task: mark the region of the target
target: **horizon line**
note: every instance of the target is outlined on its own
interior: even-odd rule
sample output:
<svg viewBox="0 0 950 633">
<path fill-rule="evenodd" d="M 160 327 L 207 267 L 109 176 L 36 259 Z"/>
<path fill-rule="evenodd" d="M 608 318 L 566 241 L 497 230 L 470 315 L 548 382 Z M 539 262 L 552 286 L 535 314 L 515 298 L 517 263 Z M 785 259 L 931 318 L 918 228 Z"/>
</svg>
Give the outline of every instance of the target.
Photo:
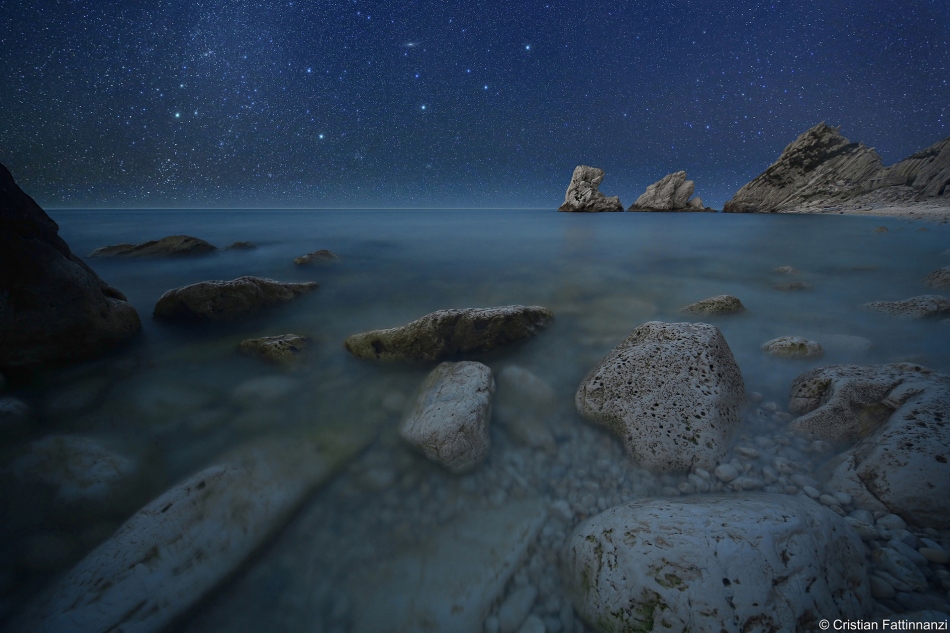
<svg viewBox="0 0 950 633">
<path fill-rule="evenodd" d="M 552 210 L 556 211 L 556 207 L 540 206 L 530 206 L 520 207 L 514 206 L 492 207 L 473 206 L 463 207 L 434 206 L 428 207 L 404 206 L 382 206 L 318 207 L 274 206 L 230 207 L 225 206 L 217 207 L 127 207 L 123 206 L 107 207 L 73 206 L 69 207 L 43 206 L 44 210 L 66 211 L 73 210 L 93 210 L 97 211 L 118 210 L 126 211 L 133 210 L 265 210 L 481 210 Z"/>
</svg>

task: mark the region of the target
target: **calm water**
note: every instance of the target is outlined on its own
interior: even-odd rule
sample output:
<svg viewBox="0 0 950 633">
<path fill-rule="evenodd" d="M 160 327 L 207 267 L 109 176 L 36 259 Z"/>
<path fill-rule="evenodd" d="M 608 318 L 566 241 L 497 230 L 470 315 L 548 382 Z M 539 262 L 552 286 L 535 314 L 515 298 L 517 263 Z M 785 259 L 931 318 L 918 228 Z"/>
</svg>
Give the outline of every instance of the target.
<svg viewBox="0 0 950 633">
<path fill-rule="evenodd" d="M 472 508 L 501 503 L 491 494 L 558 497 L 556 477 L 584 479 L 593 469 L 635 472 L 614 439 L 572 414 L 573 391 L 593 365 L 637 326 L 649 320 L 679 321 L 678 308 L 718 293 L 736 295 L 748 309 L 746 314 L 710 320 L 722 330 L 744 375 L 747 388 L 784 407 L 792 378 L 811 367 L 844 362 L 877 363 L 903 359 L 950 373 L 950 327 L 936 321 L 899 320 L 857 310 L 860 303 L 932 293 L 920 279 L 949 262 L 950 227 L 879 218 L 827 216 L 754 216 L 711 214 L 623 214 L 577 215 L 531 210 L 421 210 L 273 211 L 69 211 L 51 213 L 73 251 L 82 257 L 99 246 L 187 233 L 223 247 L 235 241 L 254 241 L 258 249 L 171 260 L 87 260 L 102 278 L 126 294 L 143 319 L 143 337 L 105 361 L 45 376 L 16 393 L 36 411 L 30 432 L 5 448 L 6 464 L 22 453 L 22 445 L 52 432 L 89 435 L 140 465 L 136 483 L 119 503 L 62 516 L 53 502 L 14 484 L 2 489 L 6 523 L 0 545 L 5 614 L 103 539 L 128 515 L 171 484 L 213 462 L 218 455 L 261 434 L 342 421 L 374 427 L 381 437 L 361 458 L 312 499 L 289 527 L 226 585 L 174 626 L 189 630 L 348 630 L 354 620 L 354 578 L 379 560 L 399 556 Z M 350 333 L 402 324 L 440 308 L 541 305 L 554 311 L 556 324 L 526 344 L 484 360 L 497 372 L 508 363 L 526 367 L 557 390 L 562 403 L 555 434 L 563 459 L 512 442 L 499 429 L 492 430 L 493 452 L 480 475 L 458 479 L 428 465 L 397 442 L 398 409 L 423 379 L 427 368 L 376 365 L 349 357 L 341 343 Z M 184 329 L 151 320 L 156 298 L 168 289 L 209 279 L 231 279 L 243 275 L 320 283 L 321 289 L 238 327 Z M 300 370 L 288 374 L 235 354 L 236 344 L 244 338 L 293 332 L 311 337 L 317 343 Z M 827 349 L 824 358 L 810 361 L 773 360 L 759 349 L 764 342 L 786 334 L 818 340 L 840 334 L 867 337 L 874 345 L 868 352 Z M 234 389 L 259 376 L 282 376 L 284 391 L 263 404 L 242 402 Z M 341 255 L 339 263 L 296 267 L 293 258 L 324 247 Z M 641 493 L 628 474 L 623 495 L 601 480 L 599 496 L 614 500 Z M 814 290 L 790 292 L 772 288 L 788 281 L 810 282 Z M 788 264 L 801 271 L 793 277 L 773 273 L 771 269 Z M 571 453 L 571 442 L 584 443 L 584 450 Z"/>
</svg>

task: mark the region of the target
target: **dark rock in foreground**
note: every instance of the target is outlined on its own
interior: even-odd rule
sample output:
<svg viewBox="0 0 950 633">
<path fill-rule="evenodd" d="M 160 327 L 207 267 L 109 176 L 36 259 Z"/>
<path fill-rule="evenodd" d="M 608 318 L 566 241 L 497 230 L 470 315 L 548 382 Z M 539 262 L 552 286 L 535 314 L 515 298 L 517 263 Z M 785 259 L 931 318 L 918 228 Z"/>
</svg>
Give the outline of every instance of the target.
<svg viewBox="0 0 950 633">
<path fill-rule="evenodd" d="M 401 327 L 360 333 L 346 339 L 344 347 L 354 355 L 363 358 L 387 361 L 435 361 L 461 354 L 487 352 L 533 336 L 553 319 L 552 313 L 544 307 L 516 305 L 481 309 L 453 309 L 434 312 Z"/>
<path fill-rule="evenodd" d="M 165 256 L 185 256 L 209 253 L 218 250 L 215 246 L 198 238 L 182 235 L 166 236 L 159 240 L 154 240 L 135 245 L 131 244 L 122 244 L 103 247 L 96 249 L 89 254 L 89 258 L 106 257 L 142 257 Z"/>
<path fill-rule="evenodd" d="M 234 321 L 251 316 L 266 308 L 286 303 L 303 294 L 317 289 L 319 285 L 314 282 L 298 283 L 282 282 L 264 278 L 246 276 L 228 281 L 205 281 L 165 292 L 155 305 L 154 318 L 171 321 L 190 321 L 225 322 Z"/>
<path fill-rule="evenodd" d="M 32 369 L 47 365 L 89 358 L 128 340 L 141 329 L 139 316 L 122 293 L 107 284 L 90 268 L 71 252 L 67 244 L 58 234 L 58 225 L 25 193 L 17 186 L 8 170 L 0 164 L 0 370 Z"/>
<path fill-rule="evenodd" d="M 602 169 L 582 165 L 576 167 L 573 173 L 571 181 L 565 195 L 564 203 L 559 207 L 558 212 L 618 212 L 623 211 L 623 205 L 619 202 L 619 197 L 608 197 L 599 191 L 599 187 L 604 177 L 604 173 Z"/>
<path fill-rule="evenodd" d="M 686 179 L 686 171 L 679 171 L 666 176 L 648 187 L 644 192 L 627 211 L 713 211 L 704 207 L 702 200 L 698 196 L 690 200 L 690 196 L 694 193 L 694 182 Z"/>
</svg>

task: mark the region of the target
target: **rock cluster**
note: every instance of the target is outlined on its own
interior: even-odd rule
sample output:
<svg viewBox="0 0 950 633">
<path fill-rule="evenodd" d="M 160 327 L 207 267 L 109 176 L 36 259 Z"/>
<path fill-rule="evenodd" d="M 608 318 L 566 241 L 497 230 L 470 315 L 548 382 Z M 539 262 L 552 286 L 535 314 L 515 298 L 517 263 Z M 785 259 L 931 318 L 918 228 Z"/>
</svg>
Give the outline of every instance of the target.
<svg viewBox="0 0 950 633">
<path fill-rule="evenodd" d="M 89 254 L 89 258 L 108 257 L 143 257 L 166 256 L 186 256 L 204 254 L 216 251 L 217 247 L 201 239 L 184 235 L 174 235 L 137 244 L 121 244 L 97 248 Z M 235 248 L 233 244 L 230 248 Z"/>
<path fill-rule="evenodd" d="M 674 323 L 648 322 L 638 328 L 594 368 L 582 382 L 575 396 L 576 408 L 582 416 L 605 425 L 621 437 L 628 453 L 646 469 L 662 472 L 686 472 L 697 467 L 710 468 L 724 455 L 739 420 L 738 410 L 745 396 L 743 379 L 729 347 L 718 328 L 704 323 Z"/>
<path fill-rule="evenodd" d="M 93 357 L 132 338 L 142 328 L 138 315 L 123 294 L 103 281 L 93 270 L 71 252 L 69 246 L 58 234 L 58 226 L 31 198 L 18 187 L 9 171 L 0 164 L 0 371 L 30 370 L 49 365 Z"/>
<path fill-rule="evenodd" d="M 481 309 L 457 309 L 441 310 L 424 316 L 401 327 L 367 332 L 350 336 L 345 341 L 345 348 L 356 357 L 386 361 L 431 361 L 442 360 L 456 355 L 487 352 L 532 337 L 553 319 L 552 313 L 544 307 L 515 305 Z"/>
<path fill-rule="evenodd" d="M 647 187 L 646 191 L 631 206 L 627 211 L 706 211 L 701 199 L 697 197 L 690 199 L 694 191 L 695 183 L 691 180 L 686 180 L 686 171 L 679 171 L 668 175 Z"/>
<path fill-rule="evenodd" d="M 820 123 L 807 131 L 786 147 L 776 162 L 764 172 L 740 189 L 724 207 L 723 212 L 742 213 L 793 212 L 819 208 L 842 203 L 868 192 L 885 187 L 909 187 L 917 199 L 946 195 L 950 178 L 950 136 L 890 167 L 884 167 L 880 157 L 874 150 L 860 143 L 852 143 L 836 128 Z"/>
<path fill-rule="evenodd" d="M 623 206 L 620 202 L 619 197 L 608 197 L 598 190 L 604 176 L 604 171 L 598 168 L 581 165 L 576 167 L 565 195 L 564 203 L 559 207 L 558 212 L 612 212 L 623 211 Z"/>
<path fill-rule="evenodd" d="M 320 286 L 314 282 L 294 283 L 249 276 L 245 276 L 229 281 L 206 281 L 167 291 L 157 301 L 154 311 L 154 317 L 163 320 L 181 322 L 228 322 L 250 317 L 266 308 L 289 302 L 302 294 L 315 290 Z"/>
</svg>

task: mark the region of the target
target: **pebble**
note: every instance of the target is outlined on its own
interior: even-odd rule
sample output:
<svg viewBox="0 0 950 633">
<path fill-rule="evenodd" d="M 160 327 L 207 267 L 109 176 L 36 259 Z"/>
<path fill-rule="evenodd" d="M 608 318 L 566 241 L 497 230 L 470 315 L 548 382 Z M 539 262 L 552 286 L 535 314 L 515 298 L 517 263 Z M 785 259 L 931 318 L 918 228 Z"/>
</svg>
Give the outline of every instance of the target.
<svg viewBox="0 0 950 633">
<path fill-rule="evenodd" d="M 791 475 L 799 470 L 798 465 L 786 458 L 782 457 L 775 457 L 772 462 L 772 467 L 781 475 Z"/>
<path fill-rule="evenodd" d="M 738 477 L 739 474 L 736 468 L 729 464 L 720 464 L 714 471 L 715 476 L 722 482 L 729 482 Z"/>
<path fill-rule="evenodd" d="M 760 458 L 760 453 L 756 450 L 754 448 L 741 446 L 737 446 L 734 450 L 735 454 L 746 459 L 754 460 Z"/>
<path fill-rule="evenodd" d="M 945 550 L 940 544 L 933 540 L 929 538 L 925 537 L 921 537 L 920 540 L 924 547 L 944 552 Z M 933 536 L 937 536 L 935 533 Z"/>
<path fill-rule="evenodd" d="M 873 598 L 878 600 L 887 599 L 893 599 L 897 593 L 893 586 L 885 580 L 879 576 L 873 574 L 869 576 L 871 594 Z"/>
<path fill-rule="evenodd" d="M 887 542 L 887 546 L 896 551 L 918 566 L 925 566 L 928 564 L 928 560 L 916 550 L 902 542 L 894 539 Z"/>
<path fill-rule="evenodd" d="M 569 504 L 566 500 L 561 499 L 556 501 L 551 504 L 550 509 L 552 515 L 566 522 L 570 523 L 573 519 L 574 516 Z"/>
<path fill-rule="evenodd" d="M 843 506 L 847 506 L 852 504 L 852 499 L 851 495 L 845 492 L 841 491 L 837 491 L 832 494 L 838 502 L 839 505 Z"/>
<path fill-rule="evenodd" d="M 500 625 L 497 617 L 493 616 L 490 616 L 484 621 L 483 628 L 484 633 L 499 633 Z"/>
<path fill-rule="evenodd" d="M 697 468 L 694 470 L 694 474 L 708 482 L 711 481 L 712 477 L 710 473 L 706 470 L 701 468 Z"/>
<path fill-rule="evenodd" d="M 821 494 L 817 489 L 809 485 L 805 485 L 801 487 L 802 491 L 808 496 L 813 499 L 818 499 Z"/>
<path fill-rule="evenodd" d="M 533 585 L 528 584 L 517 588 L 511 592 L 498 611 L 499 633 L 516 633 L 530 612 L 538 594 L 537 588 Z"/>
<path fill-rule="evenodd" d="M 705 493 L 710 490 L 710 486 L 707 480 L 701 477 L 694 473 L 690 473 L 687 478 L 690 484 L 694 487 L 697 492 L 701 493 Z"/>
<path fill-rule="evenodd" d="M 731 481 L 731 485 L 737 490 L 754 490 L 762 488 L 764 486 L 764 482 L 758 478 L 747 476 L 740 476 Z"/>
<path fill-rule="evenodd" d="M 559 616 L 561 623 L 563 633 L 573 633 L 575 629 L 575 621 L 573 608 L 569 601 L 565 601 L 562 606 Z"/>
<path fill-rule="evenodd" d="M 875 522 L 874 516 L 869 511 L 861 509 L 851 511 L 848 516 L 867 524 L 873 526 Z"/>
<path fill-rule="evenodd" d="M 817 489 L 819 484 L 815 479 L 803 474 L 795 474 L 790 477 L 790 481 L 795 485 L 803 489 L 806 487 Z"/>
<path fill-rule="evenodd" d="M 908 592 L 912 591 L 910 587 L 885 571 L 878 569 L 873 573 L 888 582 L 896 591 L 901 591 Z"/>
<path fill-rule="evenodd" d="M 838 504 L 838 502 L 836 498 L 830 495 L 826 494 L 821 494 L 818 499 L 820 503 L 826 506 L 834 506 Z"/>
<path fill-rule="evenodd" d="M 546 616 L 544 619 L 545 632 L 550 633 L 561 633 L 563 627 L 559 618 L 558 617 Z"/>
<path fill-rule="evenodd" d="M 918 551 L 926 560 L 932 563 L 945 565 L 950 563 L 950 557 L 944 550 L 940 550 L 928 547 L 921 547 Z"/>
<path fill-rule="evenodd" d="M 518 630 L 518 633 L 546 633 L 546 628 L 543 620 L 534 614 L 527 617 L 527 618 Z"/>
<path fill-rule="evenodd" d="M 883 547 L 872 552 L 872 561 L 881 569 L 890 573 L 897 579 L 909 586 L 914 591 L 924 591 L 927 587 L 926 578 L 917 566 L 906 557 L 890 547 Z"/>
<path fill-rule="evenodd" d="M 877 524 L 879 527 L 891 530 L 898 529 L 906 529 L 906 523 L 902 518 L 895 514 L 886 514 L 877 519 Z"/>
<path fill-rule="evenodd" d="M 878 530 L 874 526 L 864 522 L 851 516 L 845 517 L 845 521 L 852 526 L 863 541 L 867 541 L 879 538 Z"/>
</svg>

